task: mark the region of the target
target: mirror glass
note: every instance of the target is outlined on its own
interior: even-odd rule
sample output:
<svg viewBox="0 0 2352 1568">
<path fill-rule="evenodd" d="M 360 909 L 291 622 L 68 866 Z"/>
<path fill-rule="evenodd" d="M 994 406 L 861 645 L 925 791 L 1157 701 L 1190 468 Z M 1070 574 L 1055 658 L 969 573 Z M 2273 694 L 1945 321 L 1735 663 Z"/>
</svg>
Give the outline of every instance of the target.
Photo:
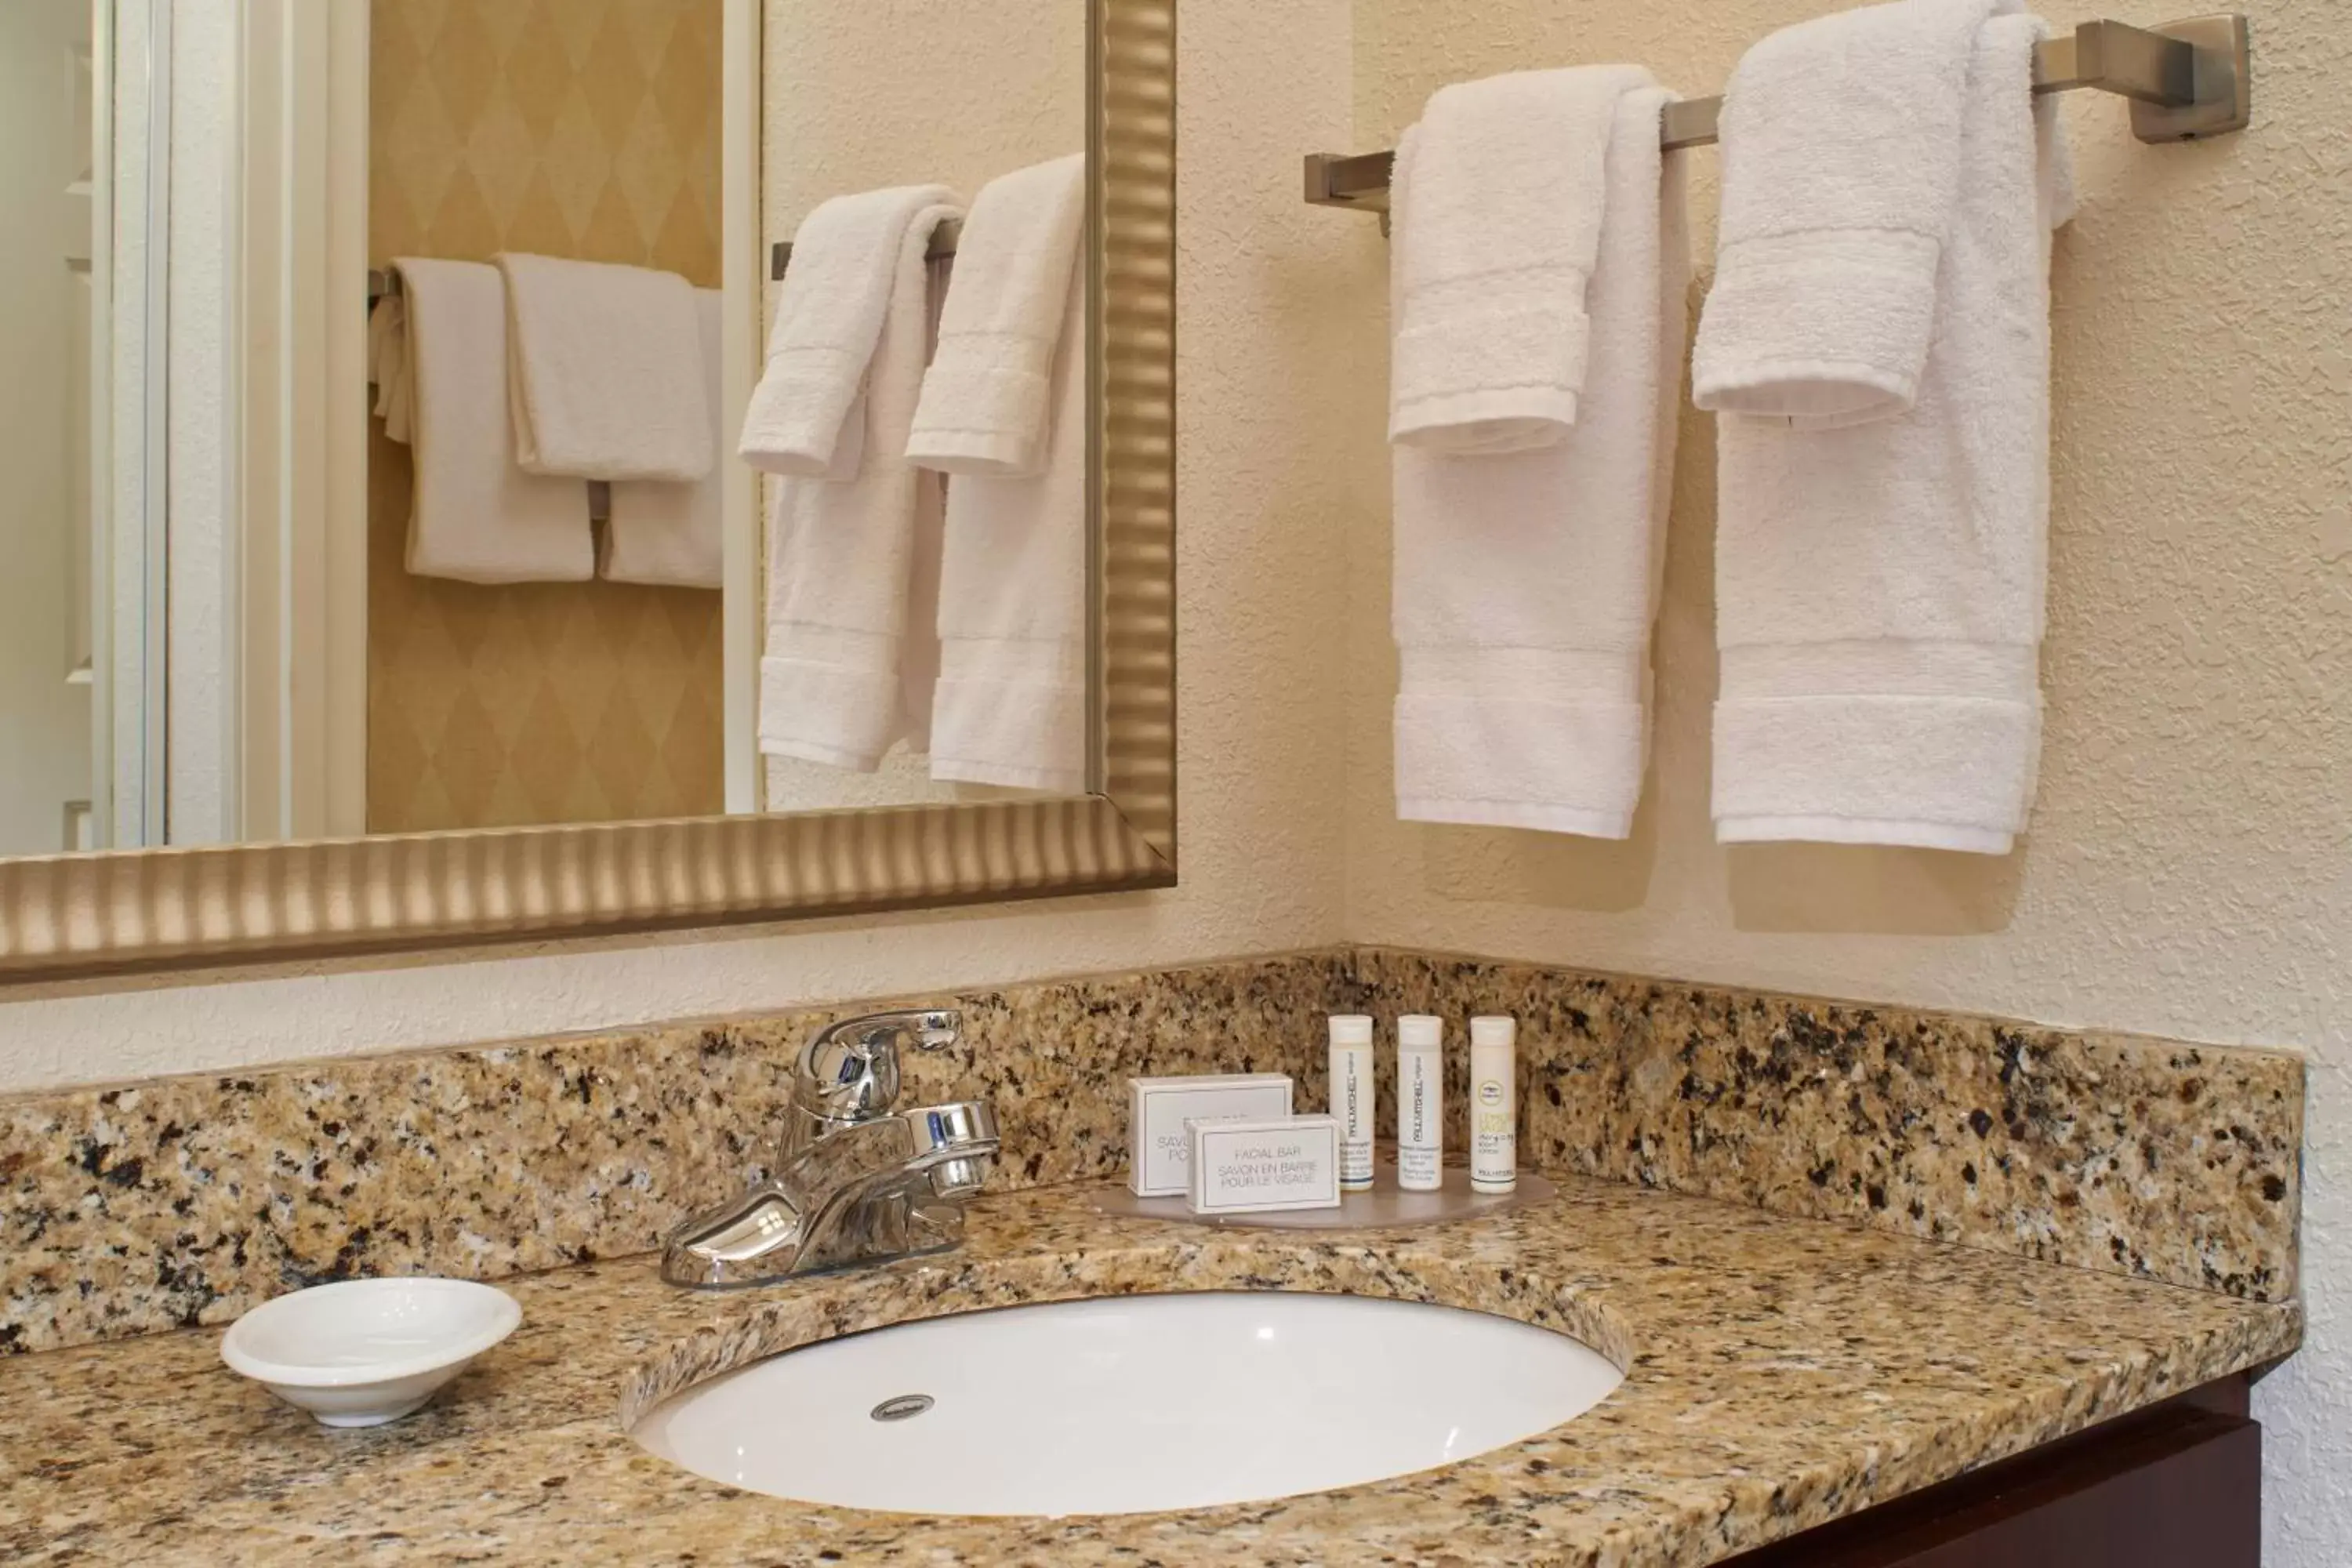
<svg viewBox="0 0 2352 1568">
<path fill-rule="evenodd" d="M 14 0 L 0 8 L 0 470 L 11 476 L 0 516 L 8 564 L 0 574 L 0 855 L 42 854 L 94 847 L 102 834 L 95 816 L 104 710 L 95 699 L 100 475 L 92 438 L 97 337 L 92 275 L 95 103 L 93 18 L 89 0 Z"/>
<path fill-rule="evenodd" d="M 365 6 L 184 7 L 164 0 L 7 0 L 0 11 L 0 436 L 15 481 L 0 531 L 0 857 L 936 802 L 1086 789 L 1087 382 L 1081 226 L 1087 7 L 1058 0 L 912 7 L 779 0 L 373 0 Z"/>
</svg>

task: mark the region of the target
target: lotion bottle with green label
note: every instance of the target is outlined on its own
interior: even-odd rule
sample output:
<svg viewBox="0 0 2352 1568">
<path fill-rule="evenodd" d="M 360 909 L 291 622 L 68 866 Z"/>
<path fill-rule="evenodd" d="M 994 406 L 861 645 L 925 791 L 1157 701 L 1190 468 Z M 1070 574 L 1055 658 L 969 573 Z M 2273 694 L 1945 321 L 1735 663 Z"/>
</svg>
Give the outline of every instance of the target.
<svg viewBox="0 0 2352 1568">
<path fill-rule="evenodd" d="M 1470 1020 L 1470 1113 L 1472 1184 L 1475 1192 L 1491 1194 L 1510 1194 L 1516 1187 L 1515 1019 L 1508 1016 L 1476 1016 Z"/>
</svg>

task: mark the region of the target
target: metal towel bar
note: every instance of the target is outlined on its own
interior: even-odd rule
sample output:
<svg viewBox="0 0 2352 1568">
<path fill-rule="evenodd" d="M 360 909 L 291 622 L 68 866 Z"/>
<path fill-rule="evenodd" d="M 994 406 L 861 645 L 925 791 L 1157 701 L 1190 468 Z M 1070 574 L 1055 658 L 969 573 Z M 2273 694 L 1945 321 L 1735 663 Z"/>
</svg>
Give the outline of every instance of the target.
<svg viewBox="0 0 2352 1568">
<path fill-rule="evenodd" d="M 960 220 L 949 219 L 940 224 L 934 232 L 927 252 L 927 259 L 933 262 L 952 258 L 961 237 L 961 226 Z M 777 241 L 771 246 L 771 280 L 780 280 L 786 275 L 793 247 L 792 241 Z"/>
<path fill-rule="evenodd" d="M 2116 93 L 2131 100 L 2133 130 L 2140 140 L 2152 143 L 2200 139 L 2243 130 L 2251 120 L 2250 38 L 2245 16 L 2229 13 L 2170 23 L 2150 29 L 2106 19 L 2079 23 L 2071 36 L 2051 38 L 2036 47 L 2033 89 L 2036 94 L 2085 89 Z M 1317 205 L 1386 212 L 1393 153 L 1356 155 L 1310 153 L 1305 160 L 1306 201 Z M 1661 135 L 1663 148 L 1672 152 L 1717 142 L 1720 97 L 1675 101 L 1665 110 Z"/>
<path fill-rule="evenodd" d="M 952 258 L 961 235 L 961 223 L 951 219 L 941 224 L 935 232 L 927 254 L 928 260 L 938 261 Z M 367 273 L 367 298 L 371 306 L 382 298 L 401 294 L 400 274 L 389 268 L 373 268 Z M 778 241 L 771 247 L 771 280 L 782 280 L 789 265 L 793 246 L 792 241 Z"/>
</svg>

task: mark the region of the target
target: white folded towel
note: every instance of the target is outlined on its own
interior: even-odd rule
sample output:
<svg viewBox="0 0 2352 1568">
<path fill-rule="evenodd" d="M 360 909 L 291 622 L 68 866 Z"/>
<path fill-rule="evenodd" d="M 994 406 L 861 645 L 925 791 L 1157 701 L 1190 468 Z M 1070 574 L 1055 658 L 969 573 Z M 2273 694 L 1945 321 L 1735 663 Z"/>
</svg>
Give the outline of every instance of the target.
<svg viewBox="0 0 2352 1568">
<path fill-rule="evenodd" d="M 701 479 L 685 483 L 637 480 L 616 481 L 611 486 L 609 520 L 604 537 L 600 573 L 606 580 L 709 589 L 723 588 L 723 465 L 716 463 Z M 695 301 L 715 450 L 723 449 L 723 293 L 717 289 L 698 289 Z"/>
<path fill-rule="evenodd" d="M 2032 16 L 2006 16 L 1984 24 L 1972 58 L 1962 124 L 1958 214 L 1937 275 L 1933 332 L 1914 408 L 1896 417 L 1827 429 L 1728 414 L 1719 421 L 1718 629 L 1722 672 L 1715 718 L 1714 815 L 1723 841 L 1800 839 L 2006 853 L 2027 824 L 2039 753 L 2038 646 L 2042 632 L 2049 489 L 2049 232 L 2073 212 L 2068 157 L 2050 104 L 2030 98 L 2032 48 L 2045 29 Z"/>
<path fill-rule="evenodd" d="M 1400 819 L 1514 826 L 1619 839 L 1629 835 L 1646 766 L 1651 645 L 1675 445 L 1690 267 L 1682 159 L 1661 157 L 1659 121 L 1671 92 L 1643 86 L 1621 94 L 1612 118 L 1589 132 L 1604 145 L 1606 180 L 1591 197 L 1599 242 L 1590 289 L 1553 304 L 1546 319 L 1557 323 L 1591 312 L 1589 368 L 1573 429 L 1552 447 L 1501 456 L 1450 456 L 1401 445 L 1394 449 L 1394 622 L 1401 676 L 1393 736 Z M 1391 187 L 1400 244 L 1422 223 L 1422 139 L 1406 133 Z M 1585 149 L 1555 145 L 1553 155 L 1581 162 Z M 1622 83 L 1623 71 L 1597 67 L 1596 80 Z"/>
<path fill-rule="evenodd" d="M 941 321 L 938 353 L 926 374 L 907 455 L 927 467 L 953 474 L 1031 475 L 1045 464 L 1053 369 L 1078 249 L 1085 207 L 1085 156 L 1079 153 L 992 179 L 978 193 L 961 235 Z"/>
<path fill-rule="evenodd" d="M 508 408 L 505 291 L 497 268 L 478 263 L 403 258 L 394 263 L 404 285 L 403 296 L 380 301 L 371 323 L 371 372 L 389 438 L 411 445 L 414 479 L 405 564 L 411 574 L 484 584 L 585 580 L 594 575 L 594 546 L 584 483 L 527 474 L 516 463 Z"/>
<path fill-rule="evenodd" d="M 1085 289 L 1082 271 L 1067 266 L 1062 275 L 1063 308 L 1051 336 L 1047 405 L 1037 473 L 1004 478 L 959 469 L 948 482 L 938 617 L 941 660 L 931 717 L 931 772 L 933 778 L 1076 795 L 1086 788 L 1087 688 L 1086 669 L 1087 452 Z M 961 247 L 947 306 L 950 318 L 962 293 L 1003 280 L 1002 271 L 977 281 L 966 266 L 980 212 L 978 205 Z M 986 399 L 986 386 L 961 380 L 960 391 Z M 957 403 L 943 397 L 939 405 L 952 420 Z M 1076 230 L 1066 237 L 1075 258 Z"/>
<path fill-rule="evenodd" d="M 1392 257 L 1395 304 L 1390 434 L 1392 442 L 1442 451 L 1498 453 L 1535 449 L 1559 441 L 1578 420 L 1579 399 L 1587 386 L 1590 327 L 1584 303 L 1601 232 L 1605 152 L 1621 95 L 1654 79 L 1640 67 L 1601 67 L 1516 73 L 1443 89 L 1430 99 L 1418 127 L 1413 231 L 1397 225 Z"/>
<path fill-rule="evenodd" d="M 853 469 L 834 451 L 814 456 L 833 469 L 776 479 L 771 489 L 765 653 L 761 665 L 760 745 L 763 752 L 870 772 L 909 722 L 899 680 L 919 509 L 939 480 L 903 458 L 930 339 L 930 271 L 924 256 L 935 227 L 961 212 L 942 192 L 940 200 L 887 204 L 898 216 L 895 246 L 877 254 L 868 226 L 802 227 L 784 293 L 804 268 L 838 285 L 847 279 L 852 254 L 877 266 L 885 278 L 880 321 L 857 374 L 866 392 L 843 405 L 848 427 L 831 433 L 840 448 L 860 454 Z"/>
<path fill-rule="evenodd" d="M 796 231 L 792 264 L 780 290 L 761 375 L 751 397 L 740 442 L 740 453 L 753 468 L 774 474 L 850 476 L 858 472 L 868 418 L 852 410 L 873 364 L 899 274 L 904 236 L 919 214 L 961 207 L 960 198 L 944 185 L 919 185 L 877 190 L 826 200 L 811 212 Z"/>
<path fill-rule="evenodd" d="M 510 393 L 519 460 L 529 472 L 588 479 L 696 481 L 711 472 L 715 456 L 694 289 L 677 273 L 508 252 L 496 258 L 505 277 L 509 325 Z"/>
<path fill-rule="evenodd" d="M 1721 118 L 1723 190 L 1717 271 L 1696 341 L 1693 398 L 1703 410 L 1786 416 L 1821 426 L 1890 416 L 1914 405 L 1929 346 L 1941 258 L 1958 207 L 1962 108 L 1977 39 L 1989 16 L 2019 10 L 2021 0 L 1903 0 L 1819 18 L 1772 34 L 1747 51 L 1727 85 Z"/>
</svg>

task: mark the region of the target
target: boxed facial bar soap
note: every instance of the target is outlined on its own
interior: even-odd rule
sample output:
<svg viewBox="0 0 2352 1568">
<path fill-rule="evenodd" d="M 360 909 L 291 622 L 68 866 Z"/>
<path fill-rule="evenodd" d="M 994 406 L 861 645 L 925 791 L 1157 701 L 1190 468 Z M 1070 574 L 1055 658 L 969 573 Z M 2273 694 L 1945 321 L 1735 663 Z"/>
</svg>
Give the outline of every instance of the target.
<svg viewBox="0 0 2352 1568">
<path fill-rule="evenodd" d="M 1235 1214 L 1337 1207 L 1341 1202 L 1339 1166 L 1340 1124 L 1336 1117 L 1326 1115 L 1250 1121 L 1196 1121 L 1191 1123 L 1191 1176 L 1187 1205 L 1194 1214 Z"/>
<path fill-rule="evenodd" d="M 1277 1073 L 1130 1079 L 1130 1188 L 1138 1196 L 1180 1196 L 1188 1193 L 1189 1152 L 1186 1121 L 1203 1119 L 1287 1117 L 1293 1110 L 1292 1079 Z"/>
</svg>

